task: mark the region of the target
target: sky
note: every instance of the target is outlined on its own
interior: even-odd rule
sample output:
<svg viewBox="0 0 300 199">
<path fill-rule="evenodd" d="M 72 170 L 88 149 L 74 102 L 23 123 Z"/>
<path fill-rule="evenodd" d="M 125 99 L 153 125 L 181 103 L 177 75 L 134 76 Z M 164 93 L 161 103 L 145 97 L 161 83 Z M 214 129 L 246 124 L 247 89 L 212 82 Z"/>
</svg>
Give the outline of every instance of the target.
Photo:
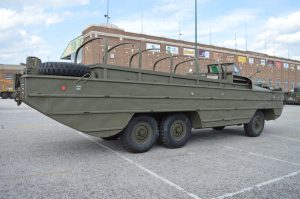
<svg viewBox="0 0 300 199">
<path fill-rule="evenodd" d="M 105 16 L 107 8 L 107 0 L 0 0 L 0 64 L 15 64 L 24 63 L 27 56 L 38 56 L 44 61 L 59 61 L 61 55 L 70 41 L 80 35 L 84 29 L 91 25 L 106 24 Z M 245 0 L 198 0 L 198 43 L 210 44 L 229 48 L 259 52 L 286 58 L 300 60 L 300 0 L 265 0 L 261 1 Z M 180 27 L 181 40 L 194 41 L 194 0 L 109 0 L 109 14 L 111 23 L 126 31 L 178 39 Z"/>
</svg>

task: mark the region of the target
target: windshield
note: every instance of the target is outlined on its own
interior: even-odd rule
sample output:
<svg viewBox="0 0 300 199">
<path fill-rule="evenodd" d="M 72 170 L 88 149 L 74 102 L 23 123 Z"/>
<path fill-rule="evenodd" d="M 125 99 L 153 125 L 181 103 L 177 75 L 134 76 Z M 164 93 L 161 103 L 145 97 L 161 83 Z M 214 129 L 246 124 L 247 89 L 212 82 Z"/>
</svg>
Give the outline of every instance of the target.
<svg viewBox="0 0 300 199">
<path fill-rule="evenodd" d="M 238 75 L 240 76 L 241 74 L 237 66 L 233 63 L 223 63 L 225 64 L 220 64 L 222 68 L 223 73 L 224 72 L 226 71 L 228 73 L 232 73 L 234 75 Z M 219 73 L 219 68 L 218 64 L 210 64 L 212 65 L 208 65 L 209 73 Z"/>
</svg>

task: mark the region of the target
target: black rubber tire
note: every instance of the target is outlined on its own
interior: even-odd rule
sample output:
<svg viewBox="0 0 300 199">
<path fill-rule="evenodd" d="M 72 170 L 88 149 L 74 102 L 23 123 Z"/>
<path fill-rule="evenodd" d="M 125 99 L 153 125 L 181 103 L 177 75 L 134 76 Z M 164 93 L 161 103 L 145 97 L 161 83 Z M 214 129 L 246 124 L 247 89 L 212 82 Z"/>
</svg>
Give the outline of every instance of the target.
<svg viewBox="0 0 300 199">
<path fill-rule="evenodd" d="M 246 135 L 250 137 L 256 137 L 260 136 L 264 128 L 265 120 L 265 118 L 263 112 L 259 111 L 257 111 L 254 115 L 250 122 L 246 124 L 244 124 L 244 130 Z"/>
<path fill-rule="evenodd" d="M 9 93 L 9 96 L 7 96 L 11 99 L 14 99 L 14 93 Z"/>
<path fill-rule="evenodd" d="M 160 141 L 165 147 L 170 148 L 180 148 L 184 146 L 187 143 L 191 136 L 191 128 L 192 130 L 190 119 L 184 114 L 169 114 L 171 115 L 167 115 L 161 120 L 160 125 L 160 130 L 159 137 Z"/>
<path fill-rule="evenodd" d="M 4 92 L 1 94 L 2 99 L 8 99 L 9 96 L 8 93 Z"/>
<path fill-rule="evenodd" d="M 130 152 L 138 153 L 142 153 L 147 151 L 150 150 L 155 143 L 158 137 L 158 126 L 156 121 L 152 116 L 146 115 L 137 115 L 132 118 L 127 126 L 123 131 L 120 137 L 122 143 L 125 149 Z"/>
<path fill-rule="evenodd" d="M 111 141 L 118 140 L 120 136 L 119 132 L 118 134 L 108 137 L 102 137 L 103 140 L 107 141 Z"/>
<path fill-rule="evenodd" d="M 220 126 L 218 127 L 213 127 L 212 129 L 216 131 L 221 131 L 226 127 L 224 126 Z"/>
<path fill-rule="evenodd" d="M 39 73 L 45 75 L 51 75 L 64 76 L 68 76 L 81 77 L 90 72 L 90 68 L 84 65 L 80 64 L 69 63 L 61 62 L 46 62 L 41 64 L 40 64 L 38 68 Z"/>
</svg>

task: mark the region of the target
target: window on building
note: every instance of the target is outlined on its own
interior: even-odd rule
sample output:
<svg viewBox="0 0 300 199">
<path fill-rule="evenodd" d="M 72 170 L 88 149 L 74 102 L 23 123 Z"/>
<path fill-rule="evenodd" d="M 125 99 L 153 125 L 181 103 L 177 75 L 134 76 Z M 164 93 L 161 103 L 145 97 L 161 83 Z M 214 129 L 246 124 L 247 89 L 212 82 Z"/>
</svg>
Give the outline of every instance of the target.
<svg viewBox="0 0 300 199">
<path fill-rule="evenodd" d="M 269 79 L 269 86 L 272 86 L 272 82 L 273 84 L 272 80 L 273 79 Z"/>
<path fill-rule="evenodd" d="M 13 74 L 9 73 L 6 73 L 5 75 L 5 79 L 10 80 L 14 79 L 13 78 Z"/>
<path fill-rule="evenodd" d="M 295 82 L 293 80 L 291 83 L 291 90 L 293 91 L 295 86 Z"/>
<path fill-rule="evenodd" d="M 256 84 L 257 84 L 261 83 L 260 78 L 256 78 Z"/>
<path fill-rule="evenodd" d="M 284 90 L 287 91 L 288 89 L 288 81 L 285 81 L 284 84 Z"/>
<path fill-rule="evenodd" d="M 281 87 L 281 82 L 282 81 L 278 80 L 276 82 L 276 87 Z"/>
</svg>

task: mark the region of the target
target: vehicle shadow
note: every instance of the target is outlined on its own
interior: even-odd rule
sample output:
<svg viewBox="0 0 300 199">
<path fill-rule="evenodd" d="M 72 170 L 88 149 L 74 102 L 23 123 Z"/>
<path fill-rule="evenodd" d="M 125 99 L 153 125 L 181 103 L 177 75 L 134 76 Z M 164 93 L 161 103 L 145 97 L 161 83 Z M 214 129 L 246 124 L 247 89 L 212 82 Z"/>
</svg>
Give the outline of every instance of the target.
<svg viewBox="0 0 300 199">
<path fill-rule="evenodd" d="M 189 144 L 197 143 L 202 142 L 218 142 L 218 141 L 231 139 L 234 137 L 243 137 L 245 136 L 244 131 L 242 127 L 238 128 L 230 128 L 230 127 L 223 130 L 219 131 L 218 131 L 211 129 L 192 130 L 192 135 L 188 143 Z"/>
<path fill-rule="evenodd" d="M 87 154 L 91 155 L 95 153 L 99 153 L 108 154 L 113 152 L 111 150 L 122 153 L 127 152 L 122 146 L 120 139 L 112 141 L 106 141 L 100 138 L 93 137 L 85 138 L 82 135 L 81 138 L 72 140 L 65 141 L 54 144 L 55 151 L 72 151 L 72 153 Z M 241 128 L 227 128 L 221 131 L 216 131 L 212 129 L 194 130 L 192 131 L 192 135 L 187 145 L 199 144 L 199 142 L 203 143 L 208 142 L 218 142 L 222 140 L 228 140 L 234 137 L 240 137 L 245 136 L 244 133 L 242 126 Z M 166 148 L 158 141 L 151 151 L 161 150 L 159 148 Z M 49 143 L 49 147 L 45 146 L 46 142 L 43 146 L 51 150 L 50 147 L 53 148 L 53 143 Z"/>
</svg>

